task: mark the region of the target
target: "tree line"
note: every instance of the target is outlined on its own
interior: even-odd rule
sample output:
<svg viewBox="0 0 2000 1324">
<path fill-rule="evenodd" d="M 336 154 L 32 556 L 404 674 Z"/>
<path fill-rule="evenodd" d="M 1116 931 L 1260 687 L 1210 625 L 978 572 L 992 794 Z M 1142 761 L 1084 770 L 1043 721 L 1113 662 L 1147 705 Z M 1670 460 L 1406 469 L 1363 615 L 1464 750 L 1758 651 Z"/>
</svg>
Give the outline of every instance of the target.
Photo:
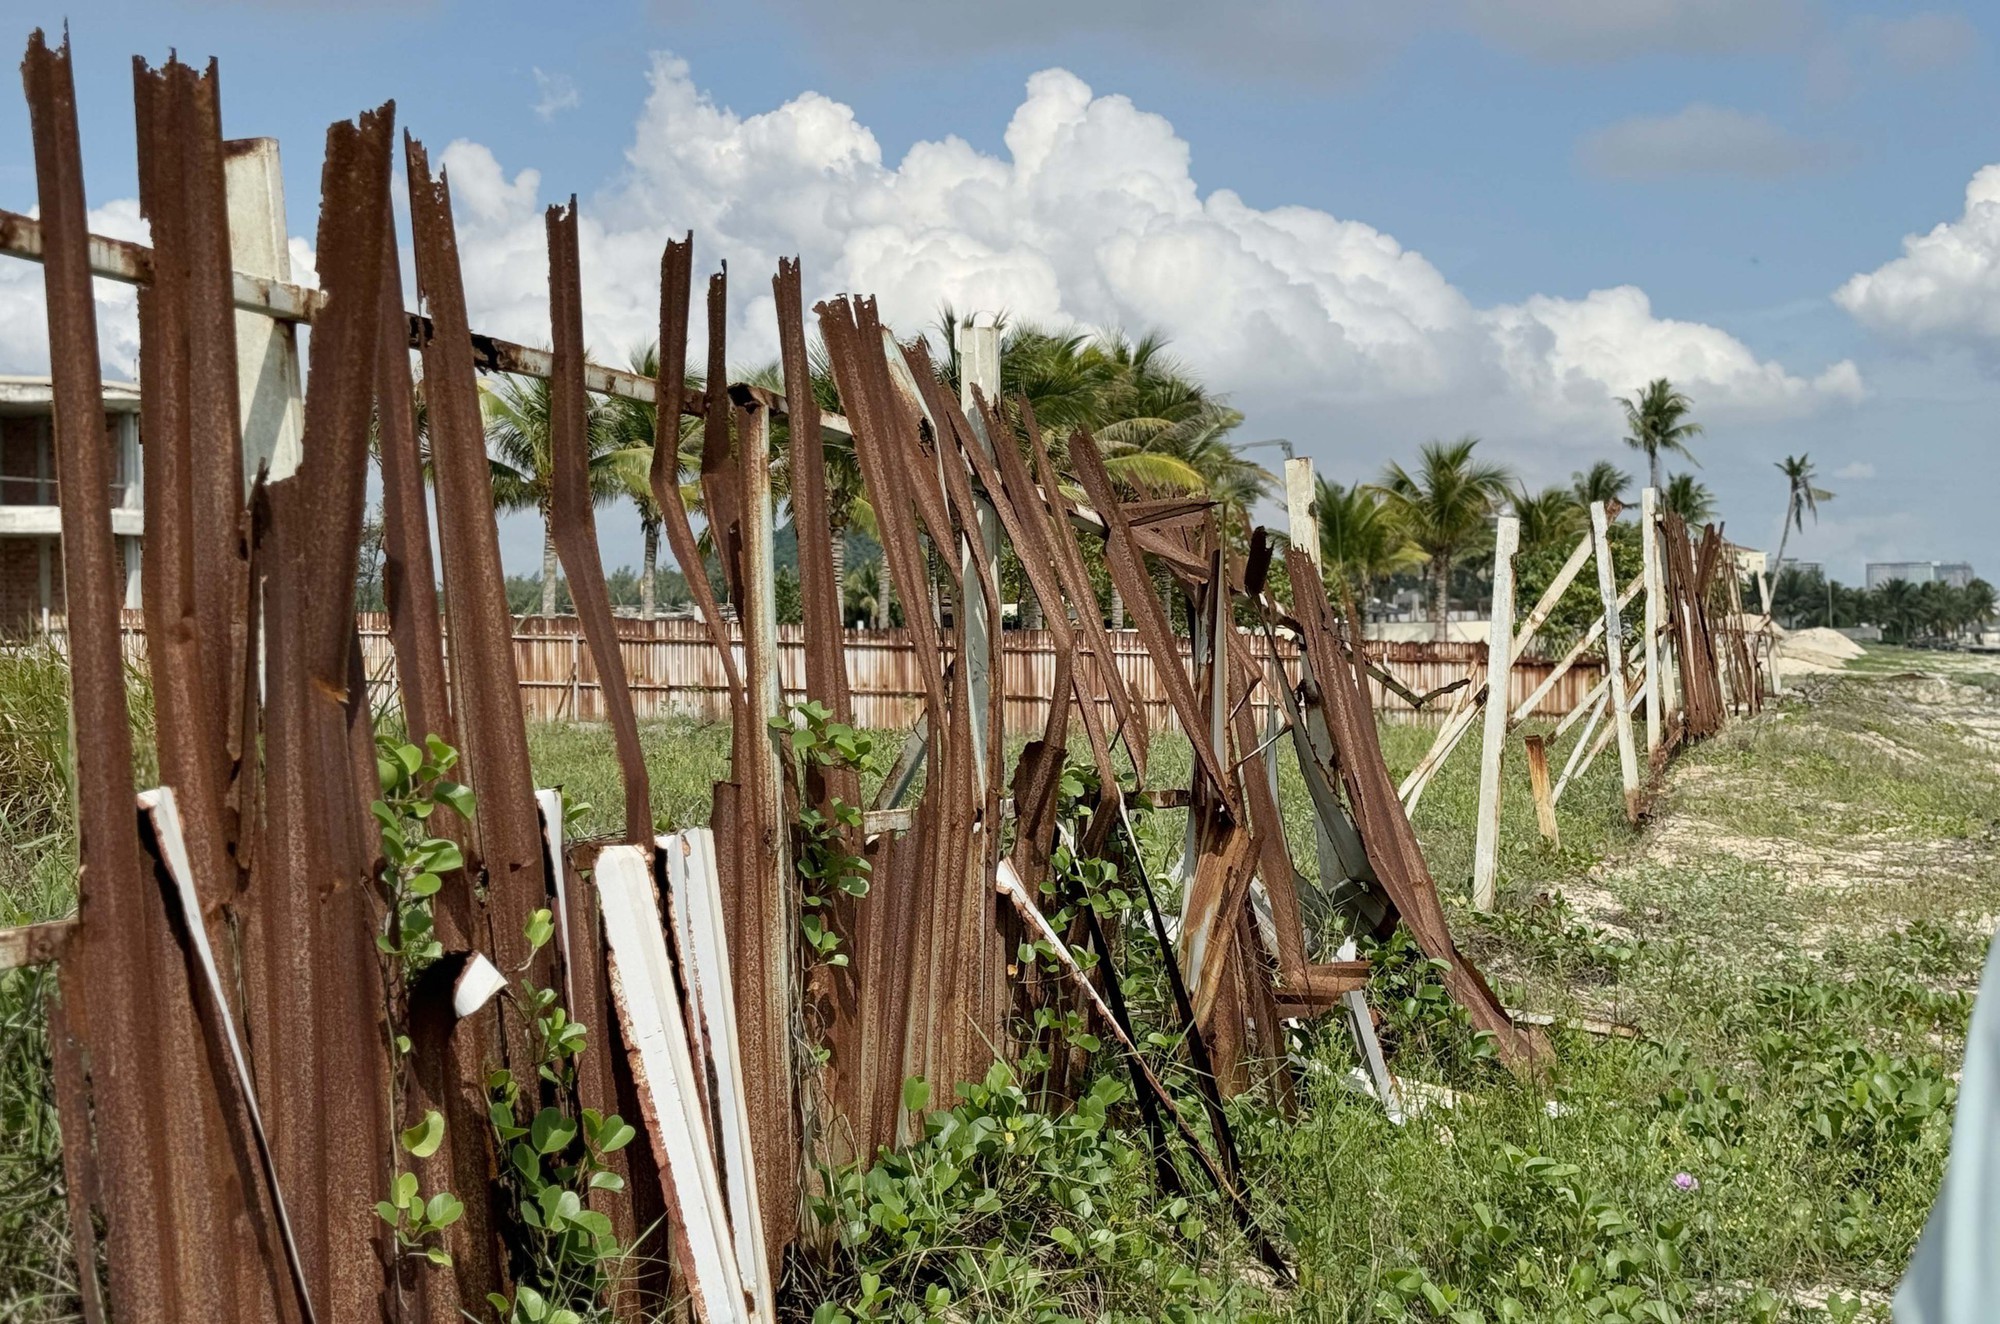
<svg viewBox="0 0 2000 1324">
<path fill-rule="evenodd" d="M 1333 590 L 1371 618 L 1389 614 L 1393 599 L 1417 593 L 1434 639 L 1447 639 L 1454 610 L 1482 613 L 1489 589 L 1494 517 L 1505 511 L 1519 519 L 1522 592 L 1530 590 L 1544 561 L 1553 569 L 1589 527 L 1589 506 L 1600 501 L 1615 512 L 1637 503 L 1635 476 L 1603 458 L 1561 483 L 1531 492 L 1509 467 L 1482 459 L 1478 437 L 1423 443 L 1412 463 L 1391 462 L 1371 480 L 1319 479 L 1316 503 L 1324 575 Z M 1067 436 L 1084 427 L 1097 439 L 1114 482 L 1131 498 L 1200 494 L 1215 502 L 1226 536 L 1241 547 L 1255 506 L 1275 493 L 1277 476 L 1249 453 L 1289 442 L 1238 440 L 1243 414 L 1201 382 L 1158 333 L 1063 330 L 1023 321 L 1002 327 L 1001 395 L 1021 426 L 1016 400 L 1025 400 L 1065 475 Z M 1902 584 L 1866 595 L 1786 568 L 1787 543 L 1835 495 L 1821 487 L 1808 454 L 1776 463 L 1783 484 L 1782 535 L 1766 574 L 1745 598 L 1783 623 L 1877 623 L 1891 636 L 1914 641 L 1959 633 L 1992 615 L 1992 595 Z M 660 566 L 661 519 L 648 480 L 659 437 L 654 407 L 624 398 L 591 396 L 586 430 L 592 486 L 599 503 L 630 502 L 641 524 L 641 565 L 611 572 L 612 600 L 646 619 L 689 602 L 684 572 Z M 509 579 L 510 608 L 555 615 L 569 607 L 549 526 L 552 480 L 549 382 L 500 376 L 482 390 L 495 503 L 502 510 L 536 513 L 544 532 L 541 574 Z M 1621 400 L 1625 445 L 1640 456 L 1662 506 L 1698 529 L 1718 516 L 1715 495 L 1687 469 L 1666 472 L 1672 459 L 1698 468 L 1692 444 L 1705 433 L 1688 395 L 1661 377 Z M 851 439 L 826 438 L 832 556 L 849 624 L 888 626 L 900 620 Z M 685 504 L 699 515 L 701 421 L 682 417 L 672 435 Z M 942 384 L 958 390 L 957 316 L 948 305 L 922 338 Z M 785 524 L 778 549 L 780 612 L 797 612 L 796 530 Z M 823 410 L 844 413 L 827 357 L 816 341 L 809 352 L 812 387 Z M 1022 602 L 1022 626 L 1036 627 L 1036 605 L 1010 549 L 1003 559 L 1003 598 Z M 783 417 L 774 420 L 774 490 L 782 502 L 790 492 L 788 435 Z M 732 371 L 732 378 L 783 393 L 782 371 L 775 361 Z M 1101 564 L 1092 565 L 1112 626 L 1123 626 L 1124 605 Z M 378 557 L 363 555 L 362 602 L 380 600 Z M 657 350 L 649 344 L 627 356 L 634 374 L 658 376 Z M 702 371 L 687 372 L 688 387 L 706 388 Z M 417 431 L 426 434 L 420 385 Z"/>
</svg>

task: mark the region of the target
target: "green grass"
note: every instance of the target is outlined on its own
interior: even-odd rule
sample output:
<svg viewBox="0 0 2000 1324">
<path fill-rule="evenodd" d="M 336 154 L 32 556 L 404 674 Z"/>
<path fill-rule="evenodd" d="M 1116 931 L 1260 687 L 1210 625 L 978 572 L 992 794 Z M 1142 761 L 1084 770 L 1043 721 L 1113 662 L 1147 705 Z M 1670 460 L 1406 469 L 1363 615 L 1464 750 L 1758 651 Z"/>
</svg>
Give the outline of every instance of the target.
<svg viewBox="0 0 2000 1324">
<path fill-rule="evenodd" d="M 922 1307 L 930 1288 L 953 1283 L 952 1317 L 1124 1316 L 1477 1321 L 1881 1319 L 1943 1170 L 1956 1064 L 1993 914 L 2000 913 L 2000 683 L 1977 662 L 1935 653 L 1871 650 L 1850 676 L 1807 678 L 1763 715 L 1679 756 L 1642 830 L 1626 826 L 1614 749 L 1565 794 L 1559 851 L 1539 839 L 1515 733 L 1503 793 L 1499 913 L 1479 916 L 1468 904 L 1477 761 L 1475 731 L 1430 786 L 1415 823 L 1459 937 L 1510 1005 L 1636 1024 L 1642 1039 L 1613 1039 L 1557 1028 L 1545 1074 L 1519 1080 L 1490 1063 L 1405 949 L 1382 952 L 1373 994 L 1399 1074 L 1457 1090 L 1457 1104 L 1394 1128 L 1373 1102 L 1340 1086 L 1355 1057 L 1337 1022 L 1315 1025 L 1299 1040 L 1303 1107 L 1285 1118 L 1255 1095 L 1233 1105 L 1251 1187 L 1298 1257 L 1301 1285 L 1282 1292 L 1255 1266 L 1212 1199 L 1181 1207 L 1144 1197 L 1147 1163 L 1130 1100 L 1110 1102 L 1102 1135 L 989 1094 L 940 1116 L 944 1130 L 847 1208 L 864 1230 L 811 1290 L 858 1318 Z M 0 1321 L 62 1319 L 65 1293 L 58 1152 L 43 1097 L 36 974 L 0 981 Z M 0 674 L 0 794 L 9 806 L 0 852 L 0 911 L 15 923 L 65 911 L 75 870 L 61 807 L 62 722 L 50 725 L 46 674 Z M 712 782 L 729 770 L 725 729 L 664 721 L 644 730 L 656 823 L 666 829 L 703 821 Z M 592 804 L 585 831 L 619 831 L 623 801 L 604 729 L 547 724 L 529 730 L 536 777 Z M 1280 794 L 1295 859 L 1316 873 L 1308 799 L 1288 751 L 1279 745 Z M 1135 1009 L 1162 1029 L 1156 952 L 1128 927 L 1128 983 Z M 1140 818 L 1146 864 L 1160 873 L 1180 849 L 1182 814 L 1163 810 Z M 1428 748 L 1434 728 L 1390 723 L 1381 733 L 1392 776 L 1401 777 Z M 1185 783 L 1187 743 L 1163 736 L 1154 746 L 1152 785 Z M 883 1192 L 929 1220 L 913 1244 Z M 1055 1227 L 1108 1244 L 1051 1242 Z M 1001 1215 L 978 1202 L 982 1191 L 1003 1193 Z M 1559 770 L 1572 734 L 1549 750 Z"/>
</svg>

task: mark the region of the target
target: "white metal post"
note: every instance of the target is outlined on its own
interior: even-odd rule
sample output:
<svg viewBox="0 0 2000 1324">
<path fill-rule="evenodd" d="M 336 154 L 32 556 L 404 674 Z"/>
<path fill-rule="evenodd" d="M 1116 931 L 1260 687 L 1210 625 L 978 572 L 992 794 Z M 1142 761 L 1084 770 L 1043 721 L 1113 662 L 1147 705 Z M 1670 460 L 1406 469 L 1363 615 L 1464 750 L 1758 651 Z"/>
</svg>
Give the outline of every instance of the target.
<svg viewBox="0 0 2000 1324">
<path fill-rule="evenodd" d="M 243 458 L 246 486 L 266 462 L 272 481 L 296 471 L 302 454 L 303 410 L 296 327 L 293 322 L 239 309 L 235 315 Z M 225 186 L 233 265 L 238 272 L 288 283 L 292 281 L 278 140 L 258 138 L 225 143 Z"/>
<path fill-rule="evenodd" d="M 1508 726 L 1513 635 L 1514 581 L 1513 560 L 1519 541 L 1519 520 L 1511 515 L 1502 515 L 1497 520 L 1488 651 L 1488 700 L 1485 706 L 1473 877 L 1473 901 L 1478 910 L 1492 911 L 1496 897 L 1502 759 Z"/>
<path fill-rule="evenodd" d="M 1657 753 L 1662 741 L 1662 716 L 1659 635 L 1662 618 L 1662 593 L 1657 523 L 1657 489 L 1648 486 L 1642 493 L 1641 523 L 1644 589 L 1645 595 L 1643 649 L 1646 749 L 1649 760 Z"/>
<path fill-rule="evenodd" d="M 987 770 L 987 716 L 995 673 L 1000 668 L 999 637 L 1005 623 L 988 621 L 985 595 L 978 580 L 976 565 L 969 546 L 961 548 L 961 577 L 957 609 L 965 613 L 968 680 L 976 776 L 983 791 Z M 1000 389 L 1000 328 L 996 325 L 977 325 L 971 316 L 955 330 L 960 369 L 960 403 L 973 431 L 975 441 L 993 455 L 993 439 L 987 436 L 983 417 L 973 404 L 974 387 L 990 402 L 997 400 Z M 999 599 L 999 564 L 1000 530 L 997 515 L 989 502 L 980 497 L 976 502 L 979 533 L 991 572 L 996 603 Z"/>
<path fill-rule="evenodd" d="M 1600 591 L 1604 612 L 1606 665 L 1611 710 L 1619 747 L 1621 774 L 1629 819 L 1637 816 L 1639 781 L 1636 752 L 1624 673 L 1620 608 L 1608 532 L 1608 518 L 1603 502 L 1593 502 L 1590 509 Z"/>
</svg>

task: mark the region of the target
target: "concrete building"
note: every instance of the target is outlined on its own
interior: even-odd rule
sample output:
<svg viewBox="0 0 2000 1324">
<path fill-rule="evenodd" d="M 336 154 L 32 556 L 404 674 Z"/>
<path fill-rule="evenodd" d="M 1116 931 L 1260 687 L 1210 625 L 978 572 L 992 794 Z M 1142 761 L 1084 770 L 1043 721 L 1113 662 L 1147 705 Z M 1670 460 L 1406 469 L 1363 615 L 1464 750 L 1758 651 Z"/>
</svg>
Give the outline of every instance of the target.
<svg viewBox="0 0 2000 1324">
<path fill-rule="evenodd" d="M 41 627 L 48 617 L 64 609 L 51 382 L 47 377 L 0 377 L 0 638 L 15 637 Z M 139 606 L 140 545 L 143 528 L 137 385 L 106 382 L 103 395 L 106 444 L 113 449 L 112 528 L 125 559 L 128 607 Z"/>
<path fill-rule="evenodd" d="M 1968 562 L 1905 561 L 1901 562 L 1868 562 L 1865 567 L 1865 587 L 1873 591 L 1894 580 L 1902 580 L 1914 585 L 1939 582 L 1955 588 L 1963 588 L 1975 577 L 1973 569 Z"/>
</svg>

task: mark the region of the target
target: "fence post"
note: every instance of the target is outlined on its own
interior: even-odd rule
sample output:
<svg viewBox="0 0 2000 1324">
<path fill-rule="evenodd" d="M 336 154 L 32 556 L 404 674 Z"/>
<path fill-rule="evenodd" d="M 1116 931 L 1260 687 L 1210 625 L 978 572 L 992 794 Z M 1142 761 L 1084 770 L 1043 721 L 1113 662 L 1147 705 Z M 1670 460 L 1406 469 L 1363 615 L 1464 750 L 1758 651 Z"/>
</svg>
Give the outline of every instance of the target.
<svg viewBox="0 0 2000 1324">
<path fill-rule="evenodd" d="M 1659 638 L 1662 598 L 1657 521 L 1657 489 L 1648 486 L 1642 493 L 1641 520 L 1645 603 L 1643 645 L 1646 746 L 1649 761 L 1657 752 L 1662 742 L 1662 707 Z"/>
<path fill-rule="evenodd" d="M 1621 619 L 1615 573 L 1608 533 L 1608 518 L 1603 502 L 1593 502 L 1590 509 L 1600 591 L 1604 612 L 1607 681 L 1612 719 L 1615 725 L 1620 757 L 1620 767 L 1628 818 L 1636 821 L 1638 810 L 1639 779 L 1629 700 L 1625 683 Z"/>
<path fill-rule="evenodd" d="M 1511 515 L 1502 515 L 1497 520 L 1487 666 L 1488 699 L 1485 706 L 1473 877 L 1473 903 L 1480 911 L 1492 911 L 1496 896 L 1502 761 L 1511 707 L 1510 683 L 1512 664 L 1514 588 L 1513 560 L 1519 540 L 1519 520 Z"/>
<path fill-rule="evenodd" d="M 271 481 L 296 472 L 302 455 L 303 407 L 295 324 L 272 317 L 240 310 L 234 313 L 245 483 L 253 482 L 260 467 L 268 462 Z M 228 140 L 224 145 L 224 172 L 232 264 L 238 272 L 285 282 L 292 281 L 278 140 L 271 138 Z"/>
<path fill-rule="evenodd" d="M 1303 550 L 1316 569 L 1323 569 L 1317 521 L 1313 508 L 1316 491 L 1314 464 L 1309 457 L 1286 459 L 1284 470 L 1289 539 L 1292 545 Z M 1315 844 L 1322 888 L 1327 886 L 1326 880 L 1339 874 L 1338 858 L 1324 824 L 1315 817 Z M 1303 670 L 1308 665 L 1301 650 L 1300 661 Z M 1323 732 L 1311 732 L 1317 741 L 1323 738 Z M 1311 715 L 1308 720 L 1317 723 L 1322 719 Z M 1360 648 L 1363 641 L 1355 640 L 1355 647 Z"/>
<path fill-rule="evenodd" d="M 1004 622 L 988 621 L 985 597 L 969 547 L 961 547 L 961 576 L 957 610 L 965 612 L 968 680 L 976 777 L 983 791 L 987 770 L 987 719 L 992 689 L 1001 666 L 999 638 Z M 1000 328 L 996 325 L 978 326 L 970 317 L 955 330 L 960 369 L 960 402 L 976 441 L 993 456 L 993 440 L 987 436 L 983 414 L 972 405 L 975 386 L 988 401 L 997 401 L 1000 388 Z M 994 595 L 998 602 L 1000 529 L 996 513 L 988 500 L 980 496 L 976 501 L 978 530 L 992 572 Z M 1004 674 L 997 680 L 1004 688 Z"/>
<path fill-rule="evenodd" d="M 1525 738 L 1525 749 L 1531 790 L 1536 808 L 1539 832 L 1552 848 L 1560 848 L 1559 828 L 1554 811 L 1545 741 L 1540 734 L 1531 734 Z"/>
</svg>

